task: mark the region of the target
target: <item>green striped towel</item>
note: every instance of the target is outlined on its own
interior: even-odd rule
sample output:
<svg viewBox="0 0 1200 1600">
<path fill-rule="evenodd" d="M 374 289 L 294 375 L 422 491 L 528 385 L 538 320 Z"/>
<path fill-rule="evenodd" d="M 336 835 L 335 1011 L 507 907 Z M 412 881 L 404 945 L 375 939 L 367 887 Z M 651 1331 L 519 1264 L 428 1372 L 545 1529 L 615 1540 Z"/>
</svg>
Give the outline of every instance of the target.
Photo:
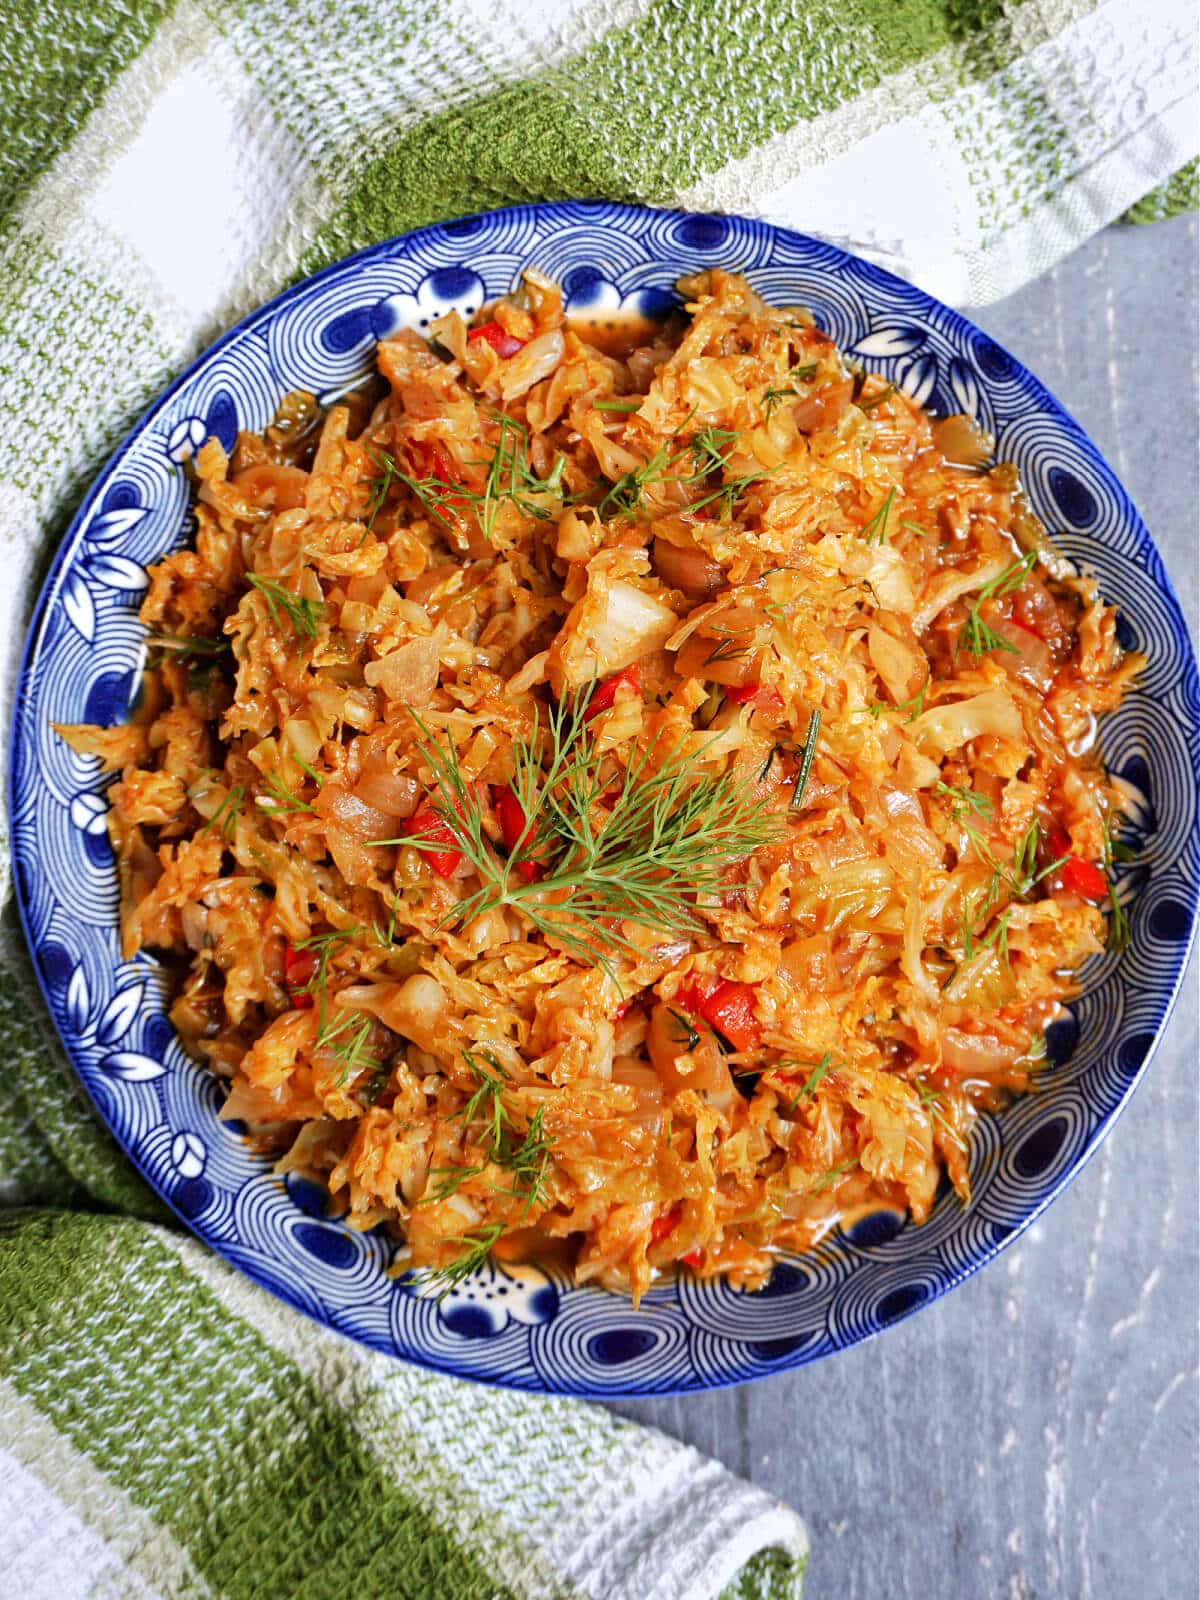
<svg viewBox="0 0 1200 1600">
<path fill-rule="evenodd" d="M 756 212 L 843 241 L 961 304 L 1005 294 L 1128 210 L 1146 220 L 1197 204 L 1196 36 L 1190 0 L 758 0 L 252 0 L 9 0 L 0 16 L 0 531 L 7 581 L 0 596 L 0 695 L 6 720 L 35 578 L 84 483 L 147 400 L 215 333 L 296 276 L 391 232 L 513 200 L 590 195 Z M 580 1403 L 483 1392 L 362 1351 L 294 1315 L 179 1234 L 91 1116 L 61 1055 L 44 1034 L 9 905 L 0 937 L 0 1447 L 0 1565 L 7 1593 L 66 1600 L 74 1596 L 620 1596 L 799 1595 L 807 1545 L 800 1518 L 687 1448 Z"/>
</svg>

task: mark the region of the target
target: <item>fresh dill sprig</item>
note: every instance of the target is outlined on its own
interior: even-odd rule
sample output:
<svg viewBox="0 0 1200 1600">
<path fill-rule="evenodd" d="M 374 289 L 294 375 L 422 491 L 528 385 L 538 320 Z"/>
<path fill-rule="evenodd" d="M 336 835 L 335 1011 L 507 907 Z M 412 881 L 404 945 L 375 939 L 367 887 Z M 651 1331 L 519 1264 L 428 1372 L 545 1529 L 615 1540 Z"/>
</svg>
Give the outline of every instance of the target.
<svg viewBox="0 0 1200 1600">
<path fill-rule="evenodd" d="M 935 792 L 952 798 L 951 815 L 954 820 L 960 820 L 969 813 L 973 813 L 986 820 L 991 818 L 993 811 L 992 802 L 987 796 L 964 785 L 948 785 L 939 780 L 935 786 Z"/>
<path fill-rule="evenodd" d="M 343 946 L 354 938 L 361 930 L 355 925 L 345 929 L 335 929 L 294 942 L 293 950 L 314 950 L 317 955 L 317 962 L 311 977 L 300 992 L 311 994 L 318 1003 L 318 1036 L 323 1035 L 326 1031 L 328 1009 L 328 978 L 330 963 Z"/>
<path fill-rule="evenodd" d="M 918 524 L 908 519 L 900 519 L 900 526 L 924 539 L 929 538 L 929 532 Z"/>
<path fill-rule="evenodd" d="M 232 641 L 226 637 L 214 638 L 203 636 L 153 635 L 146 638 L 147 648 L 173 654 L 182 658 L 193 657 L 214 657 L 228 652 L 232 646 Z"/>
<path fill-rule="evenodd" d="M 643 403 L 643 398 L 628 400 L 622 400 L 614 399 L 593 401 L 593 408 L 603 411 L 625 413 L 632 413 L 638 411 Z"/>
<path fill-rule="evenodd" d="M 486 1169 L 484 1165 L 472 1166 L 447 1166 L 431 1167 L 428 1174 L 431 1179 L 436 1176 L 439 1180 L 435 1187 L 427 1189 L 415 1203 L 420 1206 L 438 1203 L 452 1196 L 465 1181 L 483 1174 Z"/>
<path fill-rule="evenodd" d="M 393 897 L 388 923 L 385 929 L 381 929 L 378 923 L 372 921 L 371 927 L 373 935 L 377 943 L 385 948 L 390 949 L 394 942 L 395 929 L 401 900 L 401 892 L 397 890 Z"/>
<path fill-rule="evenodd" d="M 524 516 L 545 521 L 554 513 L 539 497 L 563 495 L 561 483 L 565 460 L 559 455 L 549 478 L 539 480 L 529 465 L 527 451 L 529 436 L 524 425 L 502 412 L 493 414 L 499 431 L 497 441 L 487 467 L 484 490 L 478 506 L 478 520 L 483 537 L 491 542 L 500 505 L 507 500 Z"/>
<path fill-rule="evenodd" d="M 882 545 L 888 542 L 888 521 L 896 494 L 896 490 L 893 486 L 880 508 L 863 528 L 864 542 L 869 546 L 873 544 Z"/>
<path fill-rule="evenodd" d="M 612 972 L 612 956 L 637 949 L 619 930 L 621 920 L 673 935 L 700 928 L 695 903 L 722 891 L 725 870 L 778 838 L 786 822 L 781 812 L 763 809 L 753 790 L 738 785 L 730 771 L 714 777 L 701 771 L 702 750 L 690 756 L 678 746 L 660 759 L 652 746 L 634 752 L 624 768 L 589 738 L 585 715 L 590 689 L 535 714 L 532 732 L 514 739 L 512 787 L 528 822 L 519 859 L 537 861 L 544 869 L 540 878 L 528 881 L 516 870 L 515 857 L 499 857 L 485 835 L 479 792 L 463 776 L 454 744 L 436 740 L 417 712 L 409 710 L 425 739 L 418 750 L 432 771 L 439 794 L 435 810 L 480 878 L 480 887 L 448 913 L 446 924 L 465 925 L 487 910 L 514 907 L 548 940 L 582 961 Z M 421 845 L 419 836 L 376 842 Z"/>
<path fill-rule="evenodd" d="M 373 1026 L 372 1017 L 347 1011 L 336 1021 L 319 1029 L 316 1045 L 330 1049 L 340 1064 L 341 1069 L 335 1081 L 335 1087 L 343 1087 L 356 1075 L 365 1070 L 378 1071 L 381 1064 L 378 1057 L 368 1046 Z"/>
<path fill-rule="evenodd" d="M 893 706 L 881 701 L 873 701 L 867 709 L 870 715 L 877 721 L 886 710 L 908 711 L 909 715 L 905 719 L 906 725 L 912 723 L 923 712 L 925 695 L 932 680 L 931 673 L 914 696 Z"/>
<path fill-rule="evenodd" d="M 803 802 L 816 749 L 821 723 L 821 708 L 814 708 L 811 713 L 799 767 L 790 802 L 790 809 L 797 809 Z"/>
<path fill-rule="evenodd" d="M 929 1114 L 932 1122 L 936 1123 L 942 1130 L 943 1134 L 963 1150 L 965 1146 L 962 1137 L 950 1121 L 943 1108 L 944 1093 L 928 1085 L 917 1082 L 912 1085 L 916 1090 L 920 1104 Z"/>
<path fill-rule="evenodd" d="M 385 452 L 371 448 L 367 450 L 371 458 L 380 469 L 380 475 L 373 481 L 368 504 L 368 513 L 363 538 L 373 530 L 376 519 L 385 502 L 392 483 L 397 478 L 398 469 L 394 458 Z"/>
<path fill-rule="evenodd" d="M 265 785 L 271 798 L 260 795 L 256 798 L 256 805 L 267 814 L 273 816 L 290 813 L 313 813 L 314 808 L 289 790 L 276 773 L 265 776 Z"/>
<path fill-rule="evenodd" d="M 788 1103 L 787 1110 L 794 1110 L 801 1100 L 811 1097 L 820 1083 L 832 1068 L 834 1059 L 832 1052 L 827 1051 L 817 1063 L 795 1062 L 788 1060 L 780 1061 L 772 1070 L 777 1071 L 801 1069 L 811 1065 L 811 1071 L 806 1081 Z"/>
<path fill-rule="evenodd" d="M 864 412 L 869 412 L 880 405 L 896 392 L 896 383 L 888 383 L 883 390 L 867 399 L 858 398 L 856 402 L 858 408 Z"/>
<path fill-rule="evenodd" d="M 822 1175 L 812 1187 L 809 1193 L 819 1193 L 836 1183 L 838 1179 L 854 1167 L 859 1165 L 858 1157 L 853 1157 Z"/>
<path fill-rule="evenodd" d="M 278 630 L 283 633 L 283 618 L 286 618 L 297 638 L 317 639 L 320 624 L 325 604 L 293 593 L 275 580 L 264 578 L 254 573 L 247 573 L 247 581 L 262 595 L 270 616 Z"/>
<path fill-rule="evenodd" d="M 1129 947 L 1132 935 L 1128 915 L 1119 897 L 1113 866 L 1115 860 L 1132 860 L 1133 853 L 1129 846 L 1114 838 L 1111 829 L 1111 817 L 1106 815 L 1102 820 L 1102 866 L 1107 880 L 1110 914 L 1106 939 L 1106 949 L 1117 954 Z"/>
<path fill-rule="evenodd" d="M 423 1288 L 436 1287 L 440 1290 L 438 1298 L 443 1299 L 456 1287 L 485 1265 L 492 1250 L 504 1233 L 505 1224 L 498 1222 L 489 1225 L 473 1234 L 452 1236 L 443 1242 L 465 1246 L 463 1252 L 451 1262 L 439 1267 L 420 1267 L 406 1274 L 406 1280 Z"/>
<path fill-rule="evenodd" d="M 963 960 L 968 960 L 994 944 L 1007 966 L 1008 958 L 1007 933 L 1012 909 L 1007 908 L 991 932 L 981 939 L 1003 892 L 1006 888 L 1013 899 L 1025 903 L 1037 884 L 1060 868 L 1067 857 L 1063 856 L 1038 870 L 1037 859 L 1042 837 L 1040 822 L 1034 817 L 1017 844 L 1011 866 L 998 861 L 991 847 L 974 826 L 960 816 L 957 820 L 968 837 L 977 856 L 989 870 L 990 874 L 981 897 L 963 908 L 962 925 Z"/>
<path fill-rule="evenodd" d="M 983 620 L 980 607 L 989 599 L 1004 597 L 1020 588 L 1037 559 L 1037 550 L 1030 550 L 1010 564 L 1003 572 L 982 586 L 970 608 L 955 643 L 954 650 L 955 659 L 964 648 L 977 660 L 990 650 L 998 649 L 1015 654 L 1020 654 L 1012 642 L 996 632 Z"/>
<path fill-rule="evenodd" d="M 231 787 L 217 809 L 201 831 L 204 836 L 217 827 L 222 839 L 228 842 L 234 835 L 240 807 L 246 793 L 244 786 L 239 784 Z"/>
<path fill-rule="evenodd" d="M 762 398 L 766 420 L 770 420 L 777 406 L 786 398 L 800 396 L 801 391 L 795 387 L 795 383 L 810 381 L 818 371 L 818 362 L 795 365 L 785 376 L 791 381 L 786 387 L 769 388 L 763 392 Z"/>
</svg>

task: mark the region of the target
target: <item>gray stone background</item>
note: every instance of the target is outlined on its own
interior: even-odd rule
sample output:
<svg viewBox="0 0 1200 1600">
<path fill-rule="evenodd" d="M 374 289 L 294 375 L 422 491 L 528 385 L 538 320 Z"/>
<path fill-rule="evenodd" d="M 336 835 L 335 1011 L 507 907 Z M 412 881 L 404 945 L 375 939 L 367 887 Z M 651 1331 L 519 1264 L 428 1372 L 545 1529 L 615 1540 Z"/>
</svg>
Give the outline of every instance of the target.
<svg viewBox="0 0 1200 1600">
<path fill-rule="evenodd" d="M 1188 1600 L 1198 1594 L 1198 1264 L 1197 983 L 1194 957 L 1181 999 L 1149 1074 L 1103 1147 L 1071 1188 L 1007 1253 L 948 1297 L 869 1343 L 808 1368 L 717 1394 L 625 1403 L 614 1407 L 696 1445 L 800 1509 L 814 1545 L 808 1575 L 811 1600 L 1059 1600 Z M 1042 378 L 1093 438 L 1130 491 L 1162 552 L 1196 637 L 1198 550 L 1198 226 L 1194 216 L 1146 228 L 1110 228 L 1040 280 L 974 318 Z"/>
</svg>

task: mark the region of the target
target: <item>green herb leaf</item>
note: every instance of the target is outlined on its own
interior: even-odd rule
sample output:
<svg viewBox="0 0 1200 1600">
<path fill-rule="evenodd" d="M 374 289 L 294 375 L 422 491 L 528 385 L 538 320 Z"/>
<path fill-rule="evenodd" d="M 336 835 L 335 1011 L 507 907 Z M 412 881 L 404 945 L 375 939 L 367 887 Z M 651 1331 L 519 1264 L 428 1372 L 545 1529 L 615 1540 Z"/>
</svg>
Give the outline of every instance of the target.
<svg viewBox="0 0 1200 1600">
<path fill-rule="evenodd" d="M 247 573 L 247 581 L 262 595 L 270 616 L 277 629 L 282 633 L 285 616 L 297 639 L 306 638 L 312 640 L 317 638 L 321 619 L 324 613 L 324 603 L 294 594 L 277 581 L 261 577 L 254 573 Z"/>
</svg>

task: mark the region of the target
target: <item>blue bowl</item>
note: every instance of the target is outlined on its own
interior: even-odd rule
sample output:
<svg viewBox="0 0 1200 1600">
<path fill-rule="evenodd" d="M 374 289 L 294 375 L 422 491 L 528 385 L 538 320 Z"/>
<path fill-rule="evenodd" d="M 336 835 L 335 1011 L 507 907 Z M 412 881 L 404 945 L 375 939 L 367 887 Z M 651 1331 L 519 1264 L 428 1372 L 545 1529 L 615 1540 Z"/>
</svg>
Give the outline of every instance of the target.
<svg viewBox="0 0 1200 1600">
<path fill-rule="evenodd" d="M 12 835 L 21 913 L 40 981 L 61 1038 L 96 1108 L 143 1175 L 201 1239 L 292 1306 L 366 1344 L 444 1372 L 530 1390 L 604 1396 L 696 1391 L 778 1372 L 842 1350 L 930 1303 L 992 1258 L 1043 1211 L 1091 1155 L 1145 1071 L 1178 989 L 1197 915 L 1200 684 L 1186 626 L 1157 551 L 1124 490 L 1087 437 L 1031 373 L 966 319 L 900 280 L 831 246 L 754 220 L 584 203 L 525 206 L 462 219 L 379 244 L 289 290 L 220 339 L 158 400 L 104 468 L 75 518 L 46 582 L 22 666 L 10 763 Z M 381 1234 L 359 1235 L 324 1217 L 322 1192 L 293 1177 L 281 1182 L 218 1117 L 218 1081 L 187 1058 L 167 1022 L 167 977 L 153 957 L 120 958 L 115 875 L 105 827 L 106 779 L 53 735 L 50 722 L 119 722 L 126 713 L 144 632 L 136 617 L 145 568 L 192 535 L 183 459 L 212 434 L 230 447 L 238 429 L 261 430 L 288 389 L 304 388 L 331 399 L 370 369 L 376 340 L 403 323 L 420 327 L 454 306 L 467 315 L 515 286 L 530 263 L 562 283 L 574 311 L 662 310 L 680 273 L 716 265 L 741 271 L 769 302 L 807 304 L 841 347 L 938 412 L 970 412 L 997 438 L 999 458 L 1015 461 L 1034 506 L 1063 550 L 1120 608 L 1120 640 L 1149 658 L 1138 685 L 1102 730 L 1107 763 L 1131 790 L 1135 859 L 1120 869 L 1134 940 L 1125 954 L 1094 959 L 1068 1021 L 1055 1026 L 1042 1090 L 979 1122 L 971 1145 L 972 1204 L 945 1193 L 920 1229 L 880 1214 L 833 1236 L 814 1254 L 781 1260 L 767 1288 L 753 1295 L 686 1275 L 652 1290 L 640 1309 L 595 1287 L 575 1287 L 554 1269 L 488 1267 L 440 1304 L 386 1275 L 393 1249 Z"/>
</svg>

